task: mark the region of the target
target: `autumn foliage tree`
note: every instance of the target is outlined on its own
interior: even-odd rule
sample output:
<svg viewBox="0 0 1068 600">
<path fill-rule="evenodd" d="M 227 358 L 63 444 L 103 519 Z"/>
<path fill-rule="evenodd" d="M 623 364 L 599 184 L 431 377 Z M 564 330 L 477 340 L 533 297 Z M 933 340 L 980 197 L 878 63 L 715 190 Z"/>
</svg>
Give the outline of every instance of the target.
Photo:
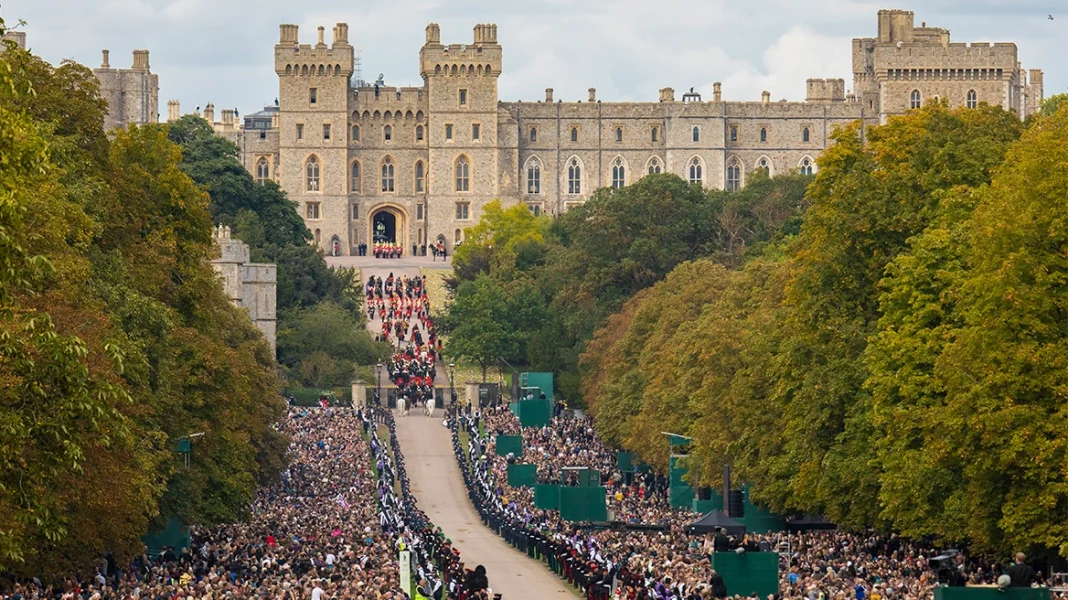
<svg viewBox="0 0 1068 600">
<path fill-rule="evenodd" d="M 283 411 L 273 357 L 261 335 L 223 293 L 208 262 L 213 253 L 208 198 L 180 168 L 180 153 L 161 126 L 131 127 L 110 137 L 103 130 L 105 108 L 91 71 L 70 62 L 55 67 L 9 44 L 0 56 L 0 438 L 0 571 L 8 576 L 54 578 L 87 571 L 107 552 L 121 562 L 140 554 L 142 535 L 176 515 L 188 523 L 217 523 L 242 517 L 259 482 L 276 476 L 284 467 L 285 439 L 272 427 Z M 174 451 L 179 438 L 199 432 L 188 470 Z"/>
</svg>

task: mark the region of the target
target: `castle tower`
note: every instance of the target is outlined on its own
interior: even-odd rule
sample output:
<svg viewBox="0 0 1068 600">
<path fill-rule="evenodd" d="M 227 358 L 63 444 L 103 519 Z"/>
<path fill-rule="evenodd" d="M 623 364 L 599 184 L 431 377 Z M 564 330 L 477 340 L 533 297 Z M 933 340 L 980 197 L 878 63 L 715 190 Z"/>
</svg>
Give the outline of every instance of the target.
<svg viewBox="0 0 1068 600">
<path fill-rule="evenodd" d="M 298 43 L 298 25 L 281 24 L 279 42 L 275 47 L 275 71 L 279 78 L 279 183 L 299 205 L 299 210 L 319 246 L 329 255 L 336 241 L 339 254 L 348 254 L 351 247 L 347 187 L 348 156 L 347 140 L 349 125 L 348 105 L 350 93 L 349 80 L 353 72 L 354 51 L 348 40 L 348 24 L 340 23 L 334 27 L 332 44 L 328 46 L 324 39 L 324 27 L 319 27 L 315 46 Z"/>
<path fill-rule="evenodd" d="M 440 42 L 440 28 L 432 22 L 426 29 L 426 42 L 420 51 L 420 73 L 424 80 L 429 104 L 428 146 L 432 200 L 428 201 L 427 237 L 432 241 L 443 235 L 451 247 L 457 238 L 457 232 L 477 222 L 486 203 L 501 195 L 514 196 L 517 190 L 501 190 L 501 181 L 498 176 L 500 162 L 498 137 L 498 79 L 502 70 L 502 48 L 497 39 L 497 26 L 493 24 L 474 25 L 472 43 L 444 45 Z"/>
<path fill-rule="evenodd" d="M 108 113 L 105 120 L 105 129 L 109 130 L 115 127 L 124 127 L 129 124 L 140 125 L 158 122 L 158 75 L 150 73 L 149 50 L 140 49 L 133 51 L 133 61 L 130 69 L 115 69 L 111 67 L 108 50 L 102 50 L 102 65 L 92 71 L 100 83 L 100 94 L 108 102 Z"/>
</svg>

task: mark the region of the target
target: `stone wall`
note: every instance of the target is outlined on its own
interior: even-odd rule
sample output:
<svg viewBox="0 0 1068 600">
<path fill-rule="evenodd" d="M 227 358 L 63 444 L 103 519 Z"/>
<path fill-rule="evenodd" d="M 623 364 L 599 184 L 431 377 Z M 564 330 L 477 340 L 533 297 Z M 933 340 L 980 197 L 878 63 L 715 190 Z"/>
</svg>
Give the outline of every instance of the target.
<svg viewBox="0 0 1068 600">
<path fill-rule="evenodd" d="M 213 237 L 219 250 L 219 256 L 212 261 L 212 266 L 219 275 L 225 292 L 235 306 L 245 308 L 251 320 L 262 333 L 269 344 L 273 354 L 276 349 L 277 293 L 277 269 L 275 264 L 249 263 L 249 246 L 236 238 L 232 238 L 230 228 L 226 226 L 215 227 Z"/>
</svg>

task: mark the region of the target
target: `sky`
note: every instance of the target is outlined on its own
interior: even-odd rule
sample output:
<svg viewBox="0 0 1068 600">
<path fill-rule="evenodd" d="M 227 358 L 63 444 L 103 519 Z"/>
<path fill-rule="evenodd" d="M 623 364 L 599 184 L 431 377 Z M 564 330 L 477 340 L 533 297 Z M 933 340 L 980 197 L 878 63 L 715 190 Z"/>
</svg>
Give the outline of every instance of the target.
<svg viewBox="0 0 1068 600">
<path fill-rule="evenodd" d="M 327 43 L 334 23 L 348 22 L 350 43 L 362 53 L 363 78 L 371 82 L 382 72 L 387 85 L 420 85 L 418 55 L 427 22 L 440 23 L 442 43 L 472 43 L 474 23 L 496 23 L 504 55 L 504 69 L 499 81 L 500 100 L 543 100 L 545 88 L 552 87 L 558 100 L 586 100 L 591 86 L 602 101 L 657 101 L 660 87 L 674 87 L 677 98 L 691 86 L 711 100 L 713 82 L 721 81 L 725 101 L 758 100 L 765 89 L 773 99 L 803 100 L 807 78 L 843 78 L 851 88 L 850 40 L 855 37 L 875 37 L 879 8 L 913 9 L 916 24 L 948 28 L 956 42 L 1016 42 L 1023 67 L 1044 70 L 1046 96 L 1068 91 L 1068 0 L 943 0 L 866 2 L 854 0 L 765 0 L 757 1 L 694 0 L 318 0 L 314 3 L 270 0 L 2 0 L 0 14 L 10 26 L 21 19 L 30 49 L 52 63 L 69 58 L 92 67 L 100 66 L 100 49 L 109 48 L 111 67 L 130 67 L 133 48 L 149 49 L 152 72 L 159 74 L 161 114 L 165 118 L 167 100 L 179 99 L 184 113 L 213 101 L 217 111 L 234 106 L 243 116 L 274 102 L 279 86 L 273 70 L 273 49 L 281 22 L 300 25 L 300 43 L 315 44 L 317 26 L 325 25 Z"/>
</svg>

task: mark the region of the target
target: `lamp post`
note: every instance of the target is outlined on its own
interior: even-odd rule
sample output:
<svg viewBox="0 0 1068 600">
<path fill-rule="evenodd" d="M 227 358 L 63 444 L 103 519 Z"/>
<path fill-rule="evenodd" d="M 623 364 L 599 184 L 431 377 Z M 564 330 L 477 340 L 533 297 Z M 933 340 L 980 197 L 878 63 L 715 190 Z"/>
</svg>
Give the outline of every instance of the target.
<svg viewBox="0 0 1068 600">
<path fill-rule="evenodd" d="M 455 383 L 454 379 L 455 363 L 448 363 L 449 372 L 450 394 L 450 405 L 455 405 L 456 403 Z"/>
<path fill-rule="evenodd" d="M 382 363 L 377 363 L 375 367 L 376 381 L 376 385 L 375 404 L 376 408 L 381 406 L 381 393 L 382 389 L 381 380 L 381 372 L 383 365 Z"/>
</svg>

